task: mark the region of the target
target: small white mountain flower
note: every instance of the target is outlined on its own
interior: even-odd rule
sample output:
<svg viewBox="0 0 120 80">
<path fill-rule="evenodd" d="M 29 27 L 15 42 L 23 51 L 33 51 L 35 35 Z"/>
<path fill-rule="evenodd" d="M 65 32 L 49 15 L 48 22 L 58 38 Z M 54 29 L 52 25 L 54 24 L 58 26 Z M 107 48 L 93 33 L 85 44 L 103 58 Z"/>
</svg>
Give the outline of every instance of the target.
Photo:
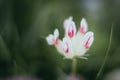
<svg viewBox="0 0 120 80">
<path fill-rule="evenodd" d="M 87 33 L 88 29 L 88 26 L 86 20 L 83 18 L 80 23 L 80 28 L 76 34 L 76 27 L 72 17 L 69 17 L 69 18 L 65 20 L 63 24 L 65 32 L 65 35 L 62 41 L 61 39 L 60 41 L 59 37 L 59 33 L 58 29 L 55 29 L 54 33 L 53 34 L 49 34 L 48 38 L 47 36 L 46 39 L 49 45 L 55 45 L 55 46 L 60 53 L 66 58 L 72 59 L 73 58 L 77 56 L 78 57 L 83 57 L 88 49 L 90 48 L 93 42 L 94 38 L 94 33 L 90 31 L 88 32 Z"/>
</svg>

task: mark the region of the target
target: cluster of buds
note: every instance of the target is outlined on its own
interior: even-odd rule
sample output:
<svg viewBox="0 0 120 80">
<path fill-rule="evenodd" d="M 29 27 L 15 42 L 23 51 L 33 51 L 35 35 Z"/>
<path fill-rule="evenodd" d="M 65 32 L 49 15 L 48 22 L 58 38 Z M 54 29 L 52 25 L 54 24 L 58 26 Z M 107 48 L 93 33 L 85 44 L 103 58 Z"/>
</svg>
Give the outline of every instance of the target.
<svg viewBox="0 0 120 80">
<path fill-rule="evenodd" d="M 55 29 L 53 34 L 49 34 L 46 38 L 47 43 L 50 45 L 54 45 L 61 55 L 62 54 L 65 58 L 72 59 L 75 57 L 83 57 L 88 50 L 92 44 L 94 39 L 94 33 L 90 31 L 88 31 L 88 26 L 86 20 L 83 18 L 80 23 L 80 27 L 77 33 L 76 31 L 76 27 L 72 17 L 69 17 L 69 18 L 65 20 L 63 24 L 65 32 L 65 35 L 63 39 L 61 41 L 59 38 L 59 33 L 58 29 Z"/>
</svg>

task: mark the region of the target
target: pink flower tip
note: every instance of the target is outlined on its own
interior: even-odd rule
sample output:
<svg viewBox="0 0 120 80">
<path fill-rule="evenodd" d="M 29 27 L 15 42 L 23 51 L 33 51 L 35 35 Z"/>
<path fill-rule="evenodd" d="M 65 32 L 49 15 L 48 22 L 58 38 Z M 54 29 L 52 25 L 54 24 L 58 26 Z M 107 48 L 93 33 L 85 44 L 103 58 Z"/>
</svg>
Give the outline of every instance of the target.
<svg viewBox="0 0 120 80">
<path fill-rule="evenodd" d="M 58 36 L 59 38 L 59 33 L 58 29 L 55 29 L 54 32 L 54 34 L 49 34 L 46 38 L 47 43 L 50 45 L 57 45 L 59 43 L 59 39 Z"/>
<path fill-rule="evenodd" d="M 85 18 L 82 18 L 81 22 L 80 23 L 80 33 L 84 34 L 85 33 L 87 32 L 88 28 L 87 22 Z"/>
</svg>

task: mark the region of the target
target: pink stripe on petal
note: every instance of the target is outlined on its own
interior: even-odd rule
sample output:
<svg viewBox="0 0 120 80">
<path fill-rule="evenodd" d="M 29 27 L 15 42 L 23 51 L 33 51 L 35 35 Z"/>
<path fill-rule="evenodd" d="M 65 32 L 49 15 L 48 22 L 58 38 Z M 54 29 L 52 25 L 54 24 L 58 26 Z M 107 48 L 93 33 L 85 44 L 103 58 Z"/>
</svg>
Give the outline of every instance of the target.
<svg viewBox="0 0 120 80">
<path fill-rule="evenodd" d="M 89 45 L 90 41 L 89 43 L 91 37 L 91 35 L 87 40 L 84 46 L 86 47 L 84 48 L 89 48 L 90 46 Z"/>
<path fill-rule="evenodd" d="M 72 21 L 67 30 L 67 33 L 70 38 L 74 37 L 76 32 L 76 28 L 74 22 Z"/>
<path fill-rule="evenodd" d="M 74 30 L 73 29 L 70 31 L 68 31 L 68 35 L 71 39 L 74 35 Z"/>
<path fill-rule="evenodd" d="M 65 53 L 67 54 L 69 52 L 69 48 L 68 43 L 66 43 L 67 49 L 66 47 Z"/>
<path fill-rule="evenodd" d="M 89 41 L 89 48 L 91 46 L 94 40 L 93 36 L 92 36 Z"/>
<path fill-rule="evenodd" d="M 90 32 L 89 34 L 88 32 L 88 34 L 85 41 L 84 45 L 87 50 L 92 44 L 94 39 L 93 35 L 94 34 Z"/>
<path fill-rule="evenodd" d="M 69 50 L 67 47 L 67 51 L 66 49 L 65 53 L 68 54 Z"/>
<path fill-rule="evenodd" d="M 68 38 L 64 37 L 66 38 L 63 38 L 63 50 L 67 55 L 70 51 L 70 47 L 71 43 L 69 42 Z"/>
</svg>

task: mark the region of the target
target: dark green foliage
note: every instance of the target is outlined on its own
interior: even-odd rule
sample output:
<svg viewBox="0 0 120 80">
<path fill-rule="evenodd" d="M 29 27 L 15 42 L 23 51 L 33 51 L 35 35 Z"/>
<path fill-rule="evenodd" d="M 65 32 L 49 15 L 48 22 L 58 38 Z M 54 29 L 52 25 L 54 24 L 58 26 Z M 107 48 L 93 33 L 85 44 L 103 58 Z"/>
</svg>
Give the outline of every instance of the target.
<svg viewBox="0 0 120 80">
<path fill-rule="evenodd" d="M 87 0 L 65 0 L 67 1 L 61 0 L 8 0 L 1 0 L 0 3 L 0 77 L 19 76 L 24 76 L 39 77 L 44 79 L 45 80 L 57 80 L 59 72 L 58 68 L 59 69 L 65 73 L 70 74 L 71 65 L 71 61 L 69 60 L 63 60 L 63 58 L 56 50 L 53 46 L 50 46 L 46 43 L 45 38 L 48 34 L 52 33 L 55 28 L 58 28 L 60 31 L 60 38 L 64 37 L 63 21 L 70 16 L 73 16 L 75 22 L 78 30 L 79 28 L 79 22 L 83 16 L 84 17 L 85 17 L 87 21 L 89 26 L 89 30 L 93 31 L 95 35 L 95 38 L 94 43 L 90 50 L 86 53 L 90 55 L 87 61 L 82 60 L 78 60 L 78 62 L 77 73 L 83 75 L 87 78 L 91 80 L 93 80 L 95 77 L 103 61 L 105 55 L 105 51 L 107 47 L 109 39 L 110 29 L 110 28 L 113 22 L 114 23 L 114 27 L 112 45 L 110 50 L 110 54 L 108 55 L 108 59 L 104 69 L 103 74 L 113 69 L 118 68 L 120 67 L 119 65 L 120 61 L 119 55 L 120 51 L 120 42 L 119 44 L 120 38 L 119 36 L 120 32 L 120 9 L 119 11 L 120 6 L 120 2 L 116 0 L 117 1 L 112 0 L 106 1 L 108 0 L 97 2 Z"/>
</svg>

